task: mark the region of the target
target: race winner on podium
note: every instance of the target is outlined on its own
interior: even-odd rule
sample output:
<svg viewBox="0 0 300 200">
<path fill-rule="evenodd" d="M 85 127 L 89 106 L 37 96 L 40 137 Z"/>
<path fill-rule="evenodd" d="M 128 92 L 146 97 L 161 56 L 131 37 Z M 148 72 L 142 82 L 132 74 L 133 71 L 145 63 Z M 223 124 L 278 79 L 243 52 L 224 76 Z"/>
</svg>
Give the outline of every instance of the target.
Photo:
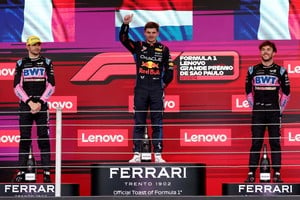
<svg viewBox="0 0 300 200">
<path fill-rule="evenodd" d="M 154 22 L 148 22 L 144 27 L 144 31 L 145 41 L 134 41 L 129 38 L 129 24 L 133 19 L 133 14 L 124 16 L 123 23 L 119 34 L 119 38 L 121 42 L 133 55 L 136 65 L 136 84 L 134 90 L 134 108 L 135 112 L 134 115 L 135 124 L 133 136 L 133 148 L 134 156 L 129 162 L 135 163 L 137 162 L 141 162 L 141 141 L 144 136 L 147 114 L 148 108 L 150 108 L 151 121 L 152 125 L 152 142 L 155 162 L 165 162 L 161 155 L 163 148 L 163 127 L 162 123 L 163 119 L 163 110 L 164 90 L 173 79 L 173 68 L 174 64 L 171 58 L 168 47 L 157 41 L 157 38 L 159 34 L 159 25 Z"/>
</svg>

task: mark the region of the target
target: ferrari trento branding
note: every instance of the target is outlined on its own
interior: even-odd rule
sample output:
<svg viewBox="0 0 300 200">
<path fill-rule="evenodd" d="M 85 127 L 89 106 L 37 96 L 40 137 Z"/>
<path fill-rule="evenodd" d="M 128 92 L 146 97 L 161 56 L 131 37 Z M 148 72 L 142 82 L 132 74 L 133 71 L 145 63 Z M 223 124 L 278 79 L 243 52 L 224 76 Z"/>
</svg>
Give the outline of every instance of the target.
<svg viewBox="0 0 300 200">
<path fill-rule="evenodd" d="M 238 188 L 238 192 L 242 194 L 245 193 L 249 194 L 266 193 L 270 194 L 274 193 L 281 194 L 288 194 L 293 192 L 293 186 L 288 184 L 267 184 L 266 185 L 260 184 L 240 184 Z"/>
<path fill-rule="evenodd" d="M 6 184 L 4 187 L 4 192 L 6 193 L 10 192 L 11 193 L 47 193 L 55 193 L 55 187 L 54 185 L 50 185 L 46 184 L 45 185 L 41 184 L 40 185 L 32 184 Z"/>
<path fill-rule="evenodd" d="M 155 179 L 166 178 L 171 179 L 176 178 L 183 179 L 187 178 L 186 167 L 151 167 L 145 166 L 147 167 L 114 167 L 110 168 L 109 178 L 112 179 L 118 177 L 116 178 L 123 179 L 133 179 L 137 178 L 142 179 L 146 179 L 150 178 Z"/>
</svg>

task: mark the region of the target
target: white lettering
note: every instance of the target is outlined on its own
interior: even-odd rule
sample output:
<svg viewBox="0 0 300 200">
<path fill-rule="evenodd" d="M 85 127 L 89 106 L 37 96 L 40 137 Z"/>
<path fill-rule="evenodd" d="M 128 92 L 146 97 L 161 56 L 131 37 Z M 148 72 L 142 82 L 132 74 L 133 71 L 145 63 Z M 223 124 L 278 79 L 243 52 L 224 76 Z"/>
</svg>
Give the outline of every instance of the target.
<svg viewBox="0 0 300 200">
<path fill-rule="evenodd" d="M 293 70 L 291 64 L 289 64 L 287 65 L 288 69 L 288 73 L 300 73 L 300 66 L 294 66 L 294 68 Z"/>
<path fill-rule="evenodd" d="M 292 132 L 288 132 L 288 141 L 293 142 L 300 142 L 300 134 L 295 134 L 293 137 Z"/>
<path fill-rule="evenodd" d="M 2 68 L 4 69 L 0 69 L 0 76 L 13 76 L 15 72 L 15 69 L 7 68 Z"/>
<path fill-rule="evenodd" d="M 0 143 L 19 143 L 20 141 L 20 136 L 18 135 L 2 135 L 0 138 Z"/>
<path fill-rule="evenodd" d="M 6 193 L 55 193 L 55 185 L 49 184 L 42 185 L 34 184 L 6 184 L 4 187 L 5 194 Z"/>
<path fill-rule="evenodd" d="M 278 185 L 277 184 L 271 185 L 257 184 L 251 185 L 247 184 L 249 185 L 240 184 L 242 185 L 238 185 L 238 192 L 241 193 L 245 193 L 243 192 L 250 193 L 257 193 L 255 194 L 264 193 L 276 193 L 283 194 L 283 193 L 287 194 L 291 194 L 293 191 L 293 185 L 282 184 Z"/>
<path fill-rule="evenodd" d="M 71 101 L 67 101 L 61 102 L 53 101 L 55 102 L 48 102 L 49 109 L 63 108 L 72 109 L 73 107 L 73 103 Z"/>
<path fill-rule="evenodd" d="M 175 108 L 176 104 L 173 100 L 168 100 L 170 101 L 164 101 L 164 107 L 167 108 L 171 108 L 169 109 Z"/>
<path fill-rule="evenodd" d="M 191 134 L 189 137 L 189 135 L 186 131 L 184 134 L 184 141 L 187 142 L 209 142 L 207 143 L 216 142 L 226 142 L 228 140 L 227 135 L 223 134 Z"/>
<path fill-rule="evenodd" d="M 95 134 L 91 134 L 87 136 L 86 137 L 85 133 L 82 133 L 81 139 L 83 143 L 105 143 L 116 142 L 120 143 L 124 142 L 125 139 L 123 135 L 118 134 L 114 135 L 106 134 L 97 135 Z"/>
<path fill-rule="evenodd" d="M 240 99 L 238 97 L 235 102 L 236 102 L 236 108 L 249 108 L 249 104 L 247 100 L 245 100 L 240 103 Z"/>
<path fill-rule="evenodd" d="M 155 167 L 124 167 L 116 168 L 118 167 L 113 167 L 111 168 L 110 169 L 110 173 L 109 178 L 111 179 L 117 176 L 121 178 L 121 179 L 138 178 L 158 178 L 187 178 L 186 168 L 184 167 L 163 167 L 159 168 Z"/>
</svg>

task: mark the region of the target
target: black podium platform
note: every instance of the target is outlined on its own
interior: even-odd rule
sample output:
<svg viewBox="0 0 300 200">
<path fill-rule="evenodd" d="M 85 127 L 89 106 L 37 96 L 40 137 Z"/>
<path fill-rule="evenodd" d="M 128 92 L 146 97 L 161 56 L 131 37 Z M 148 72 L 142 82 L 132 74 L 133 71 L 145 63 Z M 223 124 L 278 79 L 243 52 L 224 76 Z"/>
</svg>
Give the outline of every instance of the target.
<svg viewBox="0 0 300 200">
<path fill-rule="evenodd" d="M 246 183 L 242 183 L 228 184 L 226 183 L 222 185 L 222 194 L 225 195 L 245 195 L 243 196 L 254 195 L 269 196 L 278 195 L 300 195 L 300 184 L 290 183 L 252 183 L 254 184 Z"/>
<path fill-rule="evenodd" d="M 24 183 L 3 183 L 1 184 L 0 185 L 0 196 L 5 196 L 24 197 L 51 197 L 55 196 L 55 184 Z M 79 196 L 79 184 L 62 184 L 61 187 L 61 196 Z"/>
<path fill-rule="evenodd" d="M 106 163 L 104 164 L 95 164 L 91 166 L 91 195 L 94 196 L 169 196 L 200 195 L 205 195 L 206 182 L 205 164 L 169 163 L 140 163 L 136 164 L 128 163 Z"/>
</svg>

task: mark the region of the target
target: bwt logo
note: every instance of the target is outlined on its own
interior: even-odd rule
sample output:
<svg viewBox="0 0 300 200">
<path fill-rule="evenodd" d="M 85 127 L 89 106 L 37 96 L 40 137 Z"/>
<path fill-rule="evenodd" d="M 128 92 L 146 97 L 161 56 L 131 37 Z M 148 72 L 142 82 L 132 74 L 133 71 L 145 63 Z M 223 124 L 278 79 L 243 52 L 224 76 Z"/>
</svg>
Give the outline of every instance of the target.
<svg viewBox="0 0 300 200">
<path fill-rule="evenodd" d="M 0 130 L 0 147 L 17 147 L 19 146 L 20 138 L 20 134 L 19 130 Z"/>
<path fill-rule="evenodd" d="M 30 76 L 39 77 L 44 77 L 45 73 L 45 68 L 37 67 L 32 68 L 24 69 L 23 72 L 24 77 L 32 77 Z"/>
<path fill-rule="evenodd" d="M 300 128 L 285 128 L 283 129 L 284 141 L 284 146 L 299 146 L 300 144 Z"/>
<path fill-rule="evenodd" d="M 180 129 L 180 145 L 183 146 L 231 146 L 231 129 Z"/>
<path fill-rule="evenodd" d="M 264 85 L 262 86 L 269 85 L 276 85 L 277 83 L 278 78 L 274 76 L 262 75 L 258 75 L 260 76 L 255 76 L 254 79 L 255 85 L 257 86 Z"/>
<path fill-rule="evenodd" d="M 164 101 L 164 112 L 179 112 L 180 110 L 180 99 L 179 95 L 166 95 Z M 134 104 L 134 96 L 130 95 L 132 96 L 129 96 L 128 105 L 129 112 L 134 112 L 134 108 L 133 110 Z"/>
<path fill-rule="evenodd" d="M 76 113 L 77 111 L 77 96 L 53 96 L 49 98 L 48 105 L 50 112 L 55 112 L 57 108 L 61 108 L 63 112 L 72 113 Z"/>
<path fill-rule="evenodd" d="M 250 106 L 246 98 L 246 95 L 232 95 L 232 112 L 248 111 L 252 111 L 251 110 Z"/>
<path fill-rule="evenodd" d="M 13 80 L 14 78 L 15 69 L 16 63 L 0 63 L 0 80 Z"/>
<path fill-rule="evenodd" d="M 285 67 L 286 69 L 287 67 L 287 71 L 289 75 L 289 77 L 300 77 L 300 60 L 296 60 L 298 61 L 284 61 L 283 64 Z"/>
<path fill-rule="evenodd" d="M 121 147 L 128 146 L 128 130 L 126 129 L 81 129 L 77 131 L 78 135 L 78 146 L 81 147 Z"/>
</svg>

